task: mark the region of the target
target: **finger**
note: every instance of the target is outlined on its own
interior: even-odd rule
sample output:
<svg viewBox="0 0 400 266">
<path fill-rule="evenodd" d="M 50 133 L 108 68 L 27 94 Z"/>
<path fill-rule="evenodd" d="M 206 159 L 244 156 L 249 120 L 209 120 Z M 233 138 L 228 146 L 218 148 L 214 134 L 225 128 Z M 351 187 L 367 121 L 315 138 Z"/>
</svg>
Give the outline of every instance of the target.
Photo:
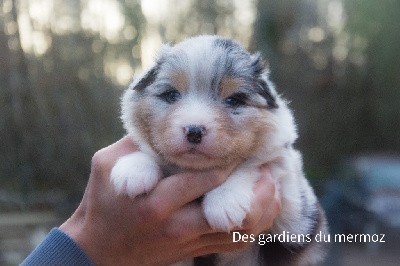
<svg viewBox="0 0 400 266">
<path fill-rule="evenodd" d="M 213 232 L 211 233 L 205 234 L 196 239 L 198 245 L 201 246 L 207 246 L 221 244 L 228 244 L 233 243 L 233 236 L 234 232 L 227 233 L 225 232 Z M 235 231 L 238 232 L 244 232 L 242 231 Z"/>
<path fill-rule="evenodd" d="M 258 234 L 269 230 L 272 226 L 275 219 L 281 211 L 282 207 L 281 198 L 279 188 L 276 188 L 275 191 L 274 195 L 271 201 L 268 202 L 268 208 L 265 208 L 262 216 L 259 221 L 257 225 L 253 227 L 254 228 L 250 230 L 255 234 Z"/>
<path fill-rule="evenodd" d="M 184 205 L 197 199 L 220 184 L 225 181 L 236 165 L 233 165 L 226 169 L 210 171 L 211 172 L 201 172 L 183 173 L 170 176 L 161 180 L 149 196 L 149 201 L 151 205 L 158 206 L 158 208 L 163 210 L 165 216 L 166 216 L 180 208 Z"/>
<path fill-rule="evenodd" d="M 192 250 L 193 257 L 196 257 L 203 256 L 215 253 L 219 253 L 232 252 L 245 249 L 246 248 L 248 248 L 251 243 L 245 242 L 231 242 L 228 244 L 219 244 L 202 247 L 193 251 Z"/>
<path fill-rule="evenodd" d="M 176 212 L 174 214 L 167 222 L 166 235 L 174 238 L 178 241 L 183 242 L 192 241 L 190 240 L 196 239 L 206 234 L 212 233 L 213 229 L 211 228 L 206 220 L 202 210 L 202 207 L 200 203 L 194 202 L 183 207 Z"/>
<path fill-rule="evenodd" d="M 270 205 L 274 200 L 275 192 L 275 182 L 271 177 L 269 171 L 262 169 L 261 176 L 259 180 L 256 183 L 254 187 L 254 198 L 253 198 L 250 212 L 247 215 L 243 224 L 242 229 L 246 229 L 251 230 L 258 224 L 260 220 L 263 216 L 265 212 L 268 212 Z"/>
<path fill-rule="evenodd" d="M 188 247 L 191 247 L 191 251 L 194 256 L 200 256 L 209 254 L 214 253 L 218 253 L 238 250 L 247 247 L 252 243 L 256 241 L 258 235 L 249 235 L 247 242 L 243 241 L 234 241 L 234 234 L 239 233 L 242 235 L 248 232 L 241 230 L 233 232 L 228 233 L 222 232 L 216 232 L 203 235 L 198 238 L 191 241 L 184 245 Z"/>
<path fill-rule="evenodd" d="M 236 251 L 241 250 L 247 248 L 252 244 L 256 242 L 258 238 L 256 234 L 249 235 L 247 231 L 242 230 L 232 232 L 228 233 L 213 233 L 204 235 L 199 238 L 196 243 L 191 245 L 193 247 L 197 247 L 191 252 L 196 256 L 201 256 L 214 253 L 219 253 Z M 234 233 L 240 233 L 241 235 L 248 234 L 246 241 L 234 241 Z"/>
<path fill-rule="evenodd" d="M 220 243 L 223 244 L 228 244 L 233 242 L 233 236 L 234 232 L 227 233 L 225 232 L 218 232 L 211 228 L 207 222 L 202 211 L 200 204 L 195 203 L 184 207 L 180 210 L 169 220 L 168 219 L 167 235 L 179 240 L 181 242 L 195 241 L 198 244 L 205 246 L 205 245 L 216 244 Z M 242 234 L 249 233 L 240 229 L 238 232 Z"/>
<path fill-rule="evenodd" d="M 229 233 L 224 233 L 218 232 L 220 233 L 212 233 L 204 235 L 196 239 L 194 239 L 185 243 L 185 247 L 189 248 L 190 253 L 192 254 L 191 257 L 201 256 L 204 255 L 218 252 L 215 247 L 225 245 L 230 245 L 233 243 L 232 239 L 232 235 Z M 210 248 L 210 247 L 214 247 L 215 248 Z"/>
<path fill-rule="evenodd" d="M 275 199 L 271 206 L 268 210 L 264 212 L 263 216 L 260 219 L 257 225 L 253 227 L 250 232 L 256 235 L 269 231 L 273 224 L 275 219 L 279 213 L 281 209 L 281 207 L 280 200 L 276 199 Z"/>
<path fill-rule="evenodd" d="M 92 159 L 92 174 L 99 174 L 99 173 L 103 176 L 108 178 L 108 175 L 114 165 L 119 158 L 130 153 L 137 152 L 139 148 L 132 140 L 129 136 L 126 136 L 121 139 L 107 147 L 100 150 L 95 153 Z"/>
</svg>

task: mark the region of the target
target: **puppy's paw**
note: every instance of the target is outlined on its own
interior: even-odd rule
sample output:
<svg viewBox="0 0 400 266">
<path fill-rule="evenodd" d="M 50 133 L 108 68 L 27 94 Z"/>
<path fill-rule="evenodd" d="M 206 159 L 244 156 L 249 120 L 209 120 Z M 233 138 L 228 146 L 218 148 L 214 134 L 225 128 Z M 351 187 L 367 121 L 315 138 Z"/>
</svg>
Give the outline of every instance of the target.
<svg viewBox="0 0 400 266">
<path fill-rule="evenodd" d="M 228 232 L 235 228 L 241 227 L 244 220 L 251 207 L 251 202 L 253 193 L 251 189 L 249 190 L 238 188 L 234 188 L 230 186 L 223 186 L 218 187 L 206 194 L 203 200 L 203 207 L 206 218 L 210 226 L 214 229 Z"/>
<path fill-rule="evenodd" d="M 136 152 L 120 158 L 111 171 L 111 181 L 115 189 L 118 194 L 126 194 L 133 198 L 141 194 L 147 193 L 154 188 L 161 177 L 161 171 L 156 161 L 150 156 L 142 152 Z"/>
</svg>

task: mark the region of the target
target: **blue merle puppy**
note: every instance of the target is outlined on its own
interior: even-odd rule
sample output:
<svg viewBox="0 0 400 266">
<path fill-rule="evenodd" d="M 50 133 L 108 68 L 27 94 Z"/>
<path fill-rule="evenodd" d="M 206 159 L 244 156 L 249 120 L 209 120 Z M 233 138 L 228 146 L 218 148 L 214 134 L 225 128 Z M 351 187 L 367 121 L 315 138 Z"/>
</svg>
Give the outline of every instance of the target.
<svg viewBox="0 0 400 266">
<path fill-rule="evenodd" d="M 234 41 L 216 36 L 198 36 L 182 42 L 172 47 L 167 45 L 163 47 L 155 63 L 132 83 L 122 98 L 122 120 L 128 133 L 140 146 L 140 151 L 125 156 L 119 159 L 112 171 L 111 178 L 117 192 L 134 197 L 152 190 L 163 175 L 193 170 L 207 170 L 225 167 L 235 161 L 242 161 L 223 184 L 203 196 L 202 203 L 205 216 L 211 228 L 228 232 L 235 228 L 240 227 L 250 209 L 253 196 L 253 188 L 259 176 L 259 165 L 267 164 L 275 181 L 279 184 L 282 201 L 282 211 L 276 219 L 269 233 L 281 234 L 284 230 L 292 234 L 312 236 L 320 231 L 327 233 L 325 218 L 314 193 L 303 173 L 301 154 L 292 147 L 297 135 L 295 122 L 286 102 L 277 93 L 268 76 L 268 70 L 259 54 L 251 54 Z M 313 240 L 309 242 L 285 243 L 275 242 L 262 246 L 256 244 L 244 251 L 213 256 L 215 265 L 305 265 L 318 263 L 323 257 L 323 246 Z"/>
</svg>

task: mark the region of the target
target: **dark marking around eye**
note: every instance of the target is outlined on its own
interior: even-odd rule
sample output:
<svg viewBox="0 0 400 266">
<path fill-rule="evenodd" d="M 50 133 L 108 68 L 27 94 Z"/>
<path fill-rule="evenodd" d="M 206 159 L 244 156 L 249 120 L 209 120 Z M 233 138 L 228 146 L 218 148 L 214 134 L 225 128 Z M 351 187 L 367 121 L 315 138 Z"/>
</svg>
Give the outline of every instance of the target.
<svg viewBox="0 0 400 266">
<path fill-rule="evenodd" d="M 180 92 L 171 86 L 167 86 L 167 90 L 156 96 L 166 102 L 170 104 L 172 104 L 179 100 L 181 97 L 181 96 Z"/>
<path fill-rule="evenodd" d="M 235 93 L 229 97 L 225 98 L 223 102 L 228 106 L 232 108 L 235 108 L 245 106 L 248 99 L 245 93 Z"/>
</svg>

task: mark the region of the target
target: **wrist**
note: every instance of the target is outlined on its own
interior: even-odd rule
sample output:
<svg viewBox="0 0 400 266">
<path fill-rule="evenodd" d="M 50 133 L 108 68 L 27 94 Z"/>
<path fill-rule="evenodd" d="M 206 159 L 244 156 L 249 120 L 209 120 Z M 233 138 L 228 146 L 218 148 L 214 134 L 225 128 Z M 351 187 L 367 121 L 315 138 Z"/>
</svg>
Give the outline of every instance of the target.
<svg viewBox="0 0 400 266">
<path fill-rule="evenodd" d="M 90 231 L 85 225 L 85 221 L 84 212 L 79 208 L 82 206 L 79 206 L 75 213 L 66 221 L 58 228 L 63 232 L 76 243 L 83 252 L 97 265 L 98 259 L 98 254 L 96 254 L 96 250 L 94 246 L 97 242 L 96 239 L 92 239 L 92 241 L 86 241 L 91 238 L 88 235 Z"/>
<path fill-rule="evenodd" d="M 58 228 L 53 228 L 48 234 L 44 240 L 35 249 L 21 264 L 22 266 L 35 265 L 74 265 L 91 266 L 94 264 L 90 259 L 76 243 L 67 235 L 63 231 Z"/>
</svg>

